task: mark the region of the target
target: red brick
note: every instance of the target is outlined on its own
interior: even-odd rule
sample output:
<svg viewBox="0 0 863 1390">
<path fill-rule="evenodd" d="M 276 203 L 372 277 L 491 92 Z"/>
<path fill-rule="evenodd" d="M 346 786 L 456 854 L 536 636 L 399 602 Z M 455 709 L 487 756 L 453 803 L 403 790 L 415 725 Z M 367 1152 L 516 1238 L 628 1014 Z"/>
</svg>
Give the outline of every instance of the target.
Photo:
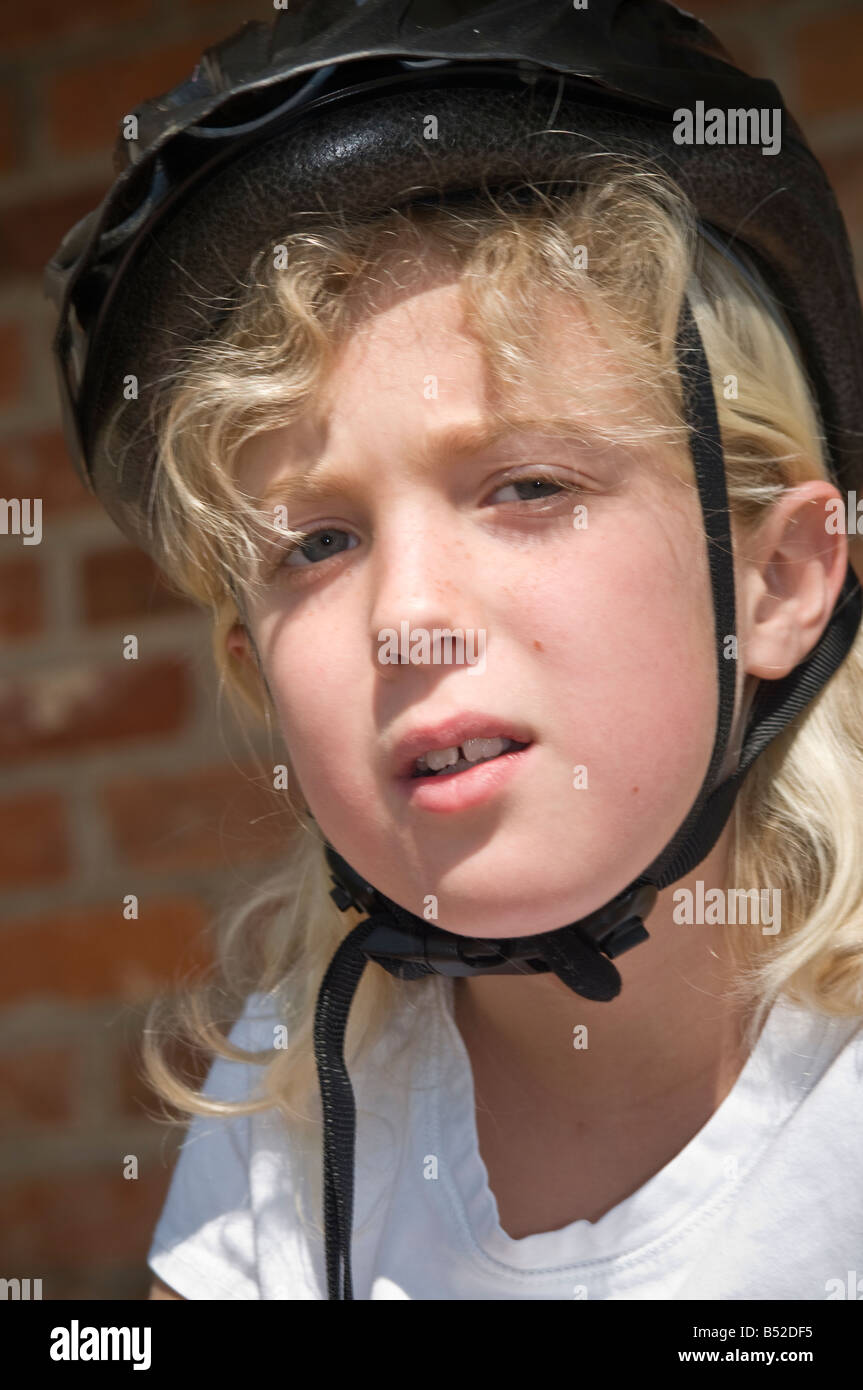
<svg viewBox="0 0 863 1390">
<path fill-rule="evenodd" d="M 159 1159 L 140 1160 L 138 1179 L 123 1178 L 125 1146 L 105 1139 L 106 1165 L 94 1171 L 60 1173 L 5 1182 L 0 1188 L 0 1227 L 3 1231 L 4 1277 L 43 1277 L 43 1300 L 56 1297 L 50 1275 L 51 1267 L 75 1267 L 84 1262 L 127 1262 L 135 1258 L 145 1260 L 153 1230 L 166 1193 L 170 1172 Z"/>
<path fill-rule="evenodd" d="M 43 503 L 43 531 L 47 523 L 47 516 L 59 512 L 97 511 L 104 514 L 101 504 L 89 493 L 81 480 L 69 455 L 62 432 L 54 429 L 27 435 L 16 436 L 0 444 L 0 497 L 40 497 Z"/>
<path fill-rule="evenodd" d="M 29 761 L 42 755 L 81 753 L 149 736 L 167 736 L 181 730 L 192 708 L 191 680 L 185 664 L 172 658 L 132 661 L 121 659 L 118 638 L 118 658 L 111 666 L 100 666 L 88 663 L 31 672 L 0 681 L 0 762 Z"/>
<path fill-rule="evenodd" d="M 46 791 L 22 794 L 0 802 L 0 887 L 6 889 L 62 880 L 69 872 L 70 862 L 65 806 L 61 797 L 54 793 Z"/>
<path fill-rule="evenodd" d="M 61 999 L 65 1001 L 113 998 L 140 1002 L 177 983 L 177 975 L 209 963 L 211 956 L 204 930 L 209 914 L 199 901 L 188 898 L 166 898 L 144 891 L 139 881 L 130 881 L 113 903 L 71 908 L 3 924 L 0 930 L 4 967 L 0 979 L 0 1003 Z M 138 894 L 138 920 L 125 920 L 123 898 L 134 891 Z"/>
<path fill-rule="evenodd" d="M 145 1078 L 138 1039 L 133 1047 L 122 1050 L 116 1062 L 118 1089 L 118 1104 L 121 1113 L 131 1118 L 139 1118 L 168 1110 L 178 1114 L 154 1092 Z M 174 1038 L 162 1041 L 162 1048 L 167 1057 L 167 1064 L 184 1082 L 199 1090 L 205 1079 L 213 1056 L 200 1052 Z"/>
<path fill-rule="evenodd" d="M 846 110 L 858 110 L 861 99 L 861 74 L 860 53 L 863 48 L 863 14 L 853 10 L 843 10 L 800 25 L 794 34 L 793 51 L 797 69 L 798 105 L 802 115 L 817 115 Z"/>
<path fill-rule="evenodd" d="M 73 1044 L 63 1046 L 19 1048 L 0 1054 L 0 1112 L 3 1116 L 4 1126 L 27 1127 L 55 1125 L 72 1120 L 74 1115 L 74 1091 L 79 1060 L 78 1052 Z"/>
<path fill-rule="evenodd" d="M 27 347 L 23 323 L 15 321 L 0 322 L 0 407 L 6 407 L 17 404 L 24 397 L 28 378 Z"/>
<path fill-rule="evenodd" d="M 128 546 L 96 551 L 86 556 L 82 567 L 83 601 L 86 622 L 94 624 L 126 617 L 146 617 L 163 614 L 197 611 L 192 603 L 174 592 L 163 582 L 159 569 L 145 552 Z"/>
<path fill-rule="evenodd" d="M 134 867 L 160 870 L 217 865 L 284 853 L 285 841 L 296 824 L 289 810 L 283 810 L 282 794 L 249 779 L 255 770 L 247 768 L 243 777 L 232 765 L 184 772 L 176 776 L 155 778 L 128 777 L 105 786 L 102 791 L 105 818 L 110 824 L 118 857 Z"/>
<path fill-rule="evenodd" d="M 127 1267 L 112 1262 L 105 1267 L 85 1268 L 68 1264 L 51 1270 L 48 1278 L 43 1280 L 44 1297 L 56 1301 L 119 1301 L 140 1302 L 148 1299 L 152 1275 L 144 1261 L 144 1256 L 139 1249 L 133 1257 L 134 1263 Z"/>
<path fill-rule="evenodd" d="M 23 274 L 41 275 L 47 262 L 53 257 L 67 231 L 102 201 L 111 175 L 108 161 L 105 183 L 68 192 L 30 200 L 3 208 L 0 212 L 0 275 L 3 279 Z"/>
<path fill-rule="evenodd" d="M 145 100 L 163 94 L 191 75 L 207 43 L 197 38 L 139 52 L 87 62 L 59 71 L 49 81 L 45 97 L 46 114 L 50 133 L 55 149 L 61 154 L 74 154 L 101 149 L 112 149 L 120 131 L 122 119 Z"/>
<path fill-rule="evenodd" d="M 0 567 L 0 637 L 9 640 L 31 637 L 40 631 L 44 623 L 43 595 L 41 581 L 41 564 L 34 558 L 21 558 L 5 561 Z"/>
<path fill-rule="evenodd" d="M 712 26 L 712 20 L 717 20 L 722 13 L 730 13 L 736 16 L 748 16 L 750 12 L 756 10 L 760 12 L 781 11 L 782 7 L 787 4 L 787 0 L 691 0 L 686 9 L 704 22 Z"/>
<path fill-rule="evenodd" d="M 3 48 L 7 51 L 14 51 L 30 44 L 43 44 L 52 39 L 68 35 L 101 37 L 107 28 L 152 15 L 154 8 L 153 0 L 124 0 L 121 5 L 115 0 L 75 0 L 74 4 L 57 3 L 57 0 L 29 0 L 26 4 L 8 2 L 4 8 L 2 35 Z"/>
<path fill-rule="evenodd" d="M 16 168 L 21 161 L 21 135 L 17 128 L 16 116 L 9 88 L 0 88 L 0 173 L 7 173 Z"/>
<path fill-rule="evenodd" d="M 234 0 L 233 6 L 234 14 L 232 19 L 230 7 L 226 8 L 223 0 L 220 13 L 221 17 L 208 43 L 217 42 L 219 38 L 226 37 L 247 20 L 257 20 L 270 21 L 280 12 L 275 9 L 273 0 Z M 189 9 L 201 11 L 213 8 L 212 0 L 185 0 Z M 288 0 L 292 9 L 298 10 L 304 5 L 314 5 L 317 0 Z"/>
</svg>

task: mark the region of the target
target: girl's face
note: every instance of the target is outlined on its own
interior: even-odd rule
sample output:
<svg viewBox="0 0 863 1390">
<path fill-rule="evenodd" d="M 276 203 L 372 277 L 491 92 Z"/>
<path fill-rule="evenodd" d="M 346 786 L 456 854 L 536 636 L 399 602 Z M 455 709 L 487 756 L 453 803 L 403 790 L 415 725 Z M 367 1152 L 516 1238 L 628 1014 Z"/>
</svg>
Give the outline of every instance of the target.
<svg viewBox="0 0 863 1390">
<path fill-rule="evenodd" d="M 576 382 L 580 401 L 596 402 L 596 416 L 634 404 L 626 381 L 575 306 L 548 315 L 544 371 L 519 400 L 520 412 L 541 422 L 470 451 L 447 433 L 487 426 L 490 401 L 480 348 L 461 319 L 458 281 L 428 277 L 413 293 L 390 296 L 360 320 L 338 356 L 320 416 L 254 437 L 241 451 L 239 482 L 261 499 L 277 482 L 313 468 L 320 493 L 290 496 L 287 525 L 314 536 L 275 569 L 249 613 L 293 768 L 320 830 L 355 869 L 396 902 L 444 928 L 464 935 L 505 937 L 550 930 L 595 910 L 641 873 L 677 830 L 699 791 L 712 751 L 717 709 L 715 644 L 706 548 L 697 491 L 675 477 L 682 455 L 662 445 L 616 447 L 555 437 L 547 422 L 564 414 Z M 400 743 L 415 731 L 467 713 L 515 728 L 532 746 L 506 760 L 506 776 L 479 794 L 481 772 L 455 773 L 449 787 L 399 778 Z M 428 646 L 416 661 L 392 662 L 404 632 L 404 655 L 424 633 Z M 434 629 L 463 630 L 464 650 L 440 642 Z M 459 741 L 445 736 L 425 743 L 430 748 Z M 243 650 L 242 631 L 235 628 L 230 645 Z"/>
</svg>

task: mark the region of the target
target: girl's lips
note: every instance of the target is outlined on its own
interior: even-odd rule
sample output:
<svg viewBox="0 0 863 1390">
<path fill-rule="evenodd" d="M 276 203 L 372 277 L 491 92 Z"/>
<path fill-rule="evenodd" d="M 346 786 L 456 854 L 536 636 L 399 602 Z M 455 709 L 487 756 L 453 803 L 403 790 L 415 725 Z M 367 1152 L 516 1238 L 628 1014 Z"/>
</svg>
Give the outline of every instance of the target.
<svg viewBox="0 0 863 1390">
<path fill-rule="evenodd" d="M 429 723 L 417 728 L 400 740 L 392 756 L 393 771 L 396 777 L 411 777 L 417 758 L 432 749 L 439 749 L 463 745 L 469 739 L 498 737 L 507 738 L 520 744 L 529 744 L 533 739 L 533 731 L 505 717 L 474 711 L 462 711 L 434 723 Z"/>
<path fill-rule="evenodd" d="M 435 812 L 449 812 L 469 809 L 487 801 L 513 777 L 531 756 L 535 744 L 531 741 L 523 748 L 504 753 L 493 759 L 476 763 L 473 767 L 460 772 L 423 777 L 403 778 L 397 780 L 398 789 L 412 807 Z"/>
</svg>

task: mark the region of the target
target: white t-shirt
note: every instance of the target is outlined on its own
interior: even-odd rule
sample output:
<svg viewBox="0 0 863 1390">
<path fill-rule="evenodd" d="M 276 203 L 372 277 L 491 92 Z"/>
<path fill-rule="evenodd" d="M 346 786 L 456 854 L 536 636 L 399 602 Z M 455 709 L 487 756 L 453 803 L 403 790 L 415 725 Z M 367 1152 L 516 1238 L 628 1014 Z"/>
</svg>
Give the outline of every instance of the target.
<svg viewBox="0 0 863 1390">
<path fill-rule="evenodd" d="M 513 1239 L 502 1229 L 477 1142 L 472 1069 L 453 1015 L 453 982 L 437 975 L 423 982 L 409 1009 L 399 1010 L 365 1064 L 350 1070 L 357 1104 L 352 1273 L 354 1299 L 501 1300 L 747 1299 L 820 1300 L 863 1296 L 863 1020 L 812 1015 L 781 1000 L 772 1010 L 734 1087 L 704 1126 L 661 1171 L 594 1223 L 582 1218 L 557 1230 Z M 151 1269 L 186 1299 L 327 1299 L 322 1237 L 299 1220 L 293 1200 L 303 1182 L 285 1121 L 272 1110 L 248 1117 L 192 1119 L 147 1256 Z M 272 1048 L 275 1016 L 265 996 L 252 995 L 231 1034 L 242 1047 Z M 261 1069 L 217 1058 L 204 1085 L 207 1094 L 228 1100 L 249 1095 Z M 387 1061 L 410 1054 L 410 1086 L 400 1100 Z"/>
</svg>

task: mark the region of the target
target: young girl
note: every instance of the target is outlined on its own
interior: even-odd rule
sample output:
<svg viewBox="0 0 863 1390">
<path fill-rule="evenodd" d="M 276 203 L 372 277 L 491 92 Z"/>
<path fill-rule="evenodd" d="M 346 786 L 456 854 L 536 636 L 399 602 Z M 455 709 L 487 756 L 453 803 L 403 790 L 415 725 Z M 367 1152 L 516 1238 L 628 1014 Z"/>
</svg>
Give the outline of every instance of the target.
<svg viewBox="0 0 863 1390">
<path fill-rule="evenodd" d="M 254 497 L 284 497 L 307 543 L 268 554 L 250 616 L 293 773 L 321 831 L 396 902 L 436 895 L 446 929 L 478 937 L 547 930 L 601 904 L 669 839 L 694 797 L 710 751 L 715 715 L 709 588 L 699 510 L 674 420 L 675 376 L 659 353 L 690 272 L 692 230 L 683 201 L 647 174 L 597 168 L 593 187 L 538 211 L 473 208 L 296 235 L 283 270 L 263 261 L 230 329 L 177 386 L 162 442 L 165 525 L 261 409 L 290 422 L 256 432 L 238 448 L 235 478 Z M 650 940 L 620 960 L 624 989 L 612 1005 L 578 998 L 551 974 L 405 982 L 367 971 L 354 1006 L 357 1045 L 350 1067 L 359 1109 L 353 1275 L 358 1298 L 823 1298 L 853 1264 L 863 1231 L 860 1161 L 861 742 L 863 687 L 859 644 L 821 697 L 758 761 L 714 850 L 684 881 L 663 891 L 650 918 Z M 315 1125 L 310 1026 L 318 985 L 344 927 L 329 899 L 318 836 L 307 828 L 294 835 L 278 878 L 229 928 L 223 972 L 232 981 L 243 952 L 259 942 L 258 985 L 198 1098 L 149 1063 L 163 1095 L 196 1113 L 149 1256 L 158 1278 L 186 1298 L 321 1298 L 325 1289 L 317 1214 Z M 824 526 L 830 498 L 812 403 L 790 342 L 736 271 L 707 245 L 699 246 L 699 325 L 719 383 L 733 364 L 741 386 L 736 400 L 717 394 L 735 529 L 742 689 L 735 725 L 737 748 L 754 680 L 785 676 L 820 636 L 845 574 L 846 540 Z M 492 790 L 463 798 L 424 806 L 394 773 L 405 734 L 470 711 L 528 743 L 519 768 Z M 485 629 L 488 668 L 380 663 L 380 634 L 407 619 L 414 629 Z M 778 890 L 782 919 L 688 922 L 679 907 L 704 887 Z M 215 648 L 226 679 L 260 701 L 257 672 L 234 608 L 223 602 Z M 532 348 L 508 401 L 514 429 L 480 445 L 498 385 Z M 568 248 L 585 244 L 602 270 L 574 270 Z M 573 766 L 587 767 L 588 788 L 573 789 Z M 575 505 L 585 504 L 588 525 L 574 529 Z"/>
<path fill-rule="evenodd" d="M 758 683 L 782 680 L 812 653 L 833 613 L 857 539 L 829 523 L 838 499 L 803 361 L 789 325 L 752 261 L 725 255 L 704 235 L 685 191 L 650 163 L 593 151 L 565 193 L 473 197 L 359 218 L 320 213 L 261 247 L 225 326 L 189 351 L 164 392 L 153 500 L 169 578 L 215 612 L 214 655 L 227 688 L 277 729 L 271 777 L 288 790 L 284 865 L 223 924 L 217 981 L 183 1001 L 178 1020 L 213 1062 L 200 1094 L 169 1065 L 162 1007 L 147 1021 L 146 1074 L 160 1096 L 193 1117 L 149 1251 L 154 1298 L 325 1299 L 320 1102 L 313 1049 L 315 999 L 347 924 L 331 896 L 325 839 L 385 895 L 463 937 L 503 939 L 548 932 L 603 906 L 669 843 L 702 786 L 716 731 L 716 667 L 709 562 L 674 353 L 681 306 L 688 295 L 711 367 L 732 523 L 738 647 L 734 717 L 723 775 L 734 773 Z M 845 1296 L 863 1244 L 861 1085 L 863 1042 L 863 639 L 859 637 L 832 679 L 757 759 L 710 854 L 656 898 L 645 939 L 617 962 L 624 988 L 612 1001 L 580 997 L 552 972 L 402 979 L 370 966 L 352 1003 L 346 1051 L 358 1111 L 351 1255 L 357 1299 L 825 1299 Z M 392 660 L 390 636 L 479 633 L 482 663 Z"/>
</svg>

